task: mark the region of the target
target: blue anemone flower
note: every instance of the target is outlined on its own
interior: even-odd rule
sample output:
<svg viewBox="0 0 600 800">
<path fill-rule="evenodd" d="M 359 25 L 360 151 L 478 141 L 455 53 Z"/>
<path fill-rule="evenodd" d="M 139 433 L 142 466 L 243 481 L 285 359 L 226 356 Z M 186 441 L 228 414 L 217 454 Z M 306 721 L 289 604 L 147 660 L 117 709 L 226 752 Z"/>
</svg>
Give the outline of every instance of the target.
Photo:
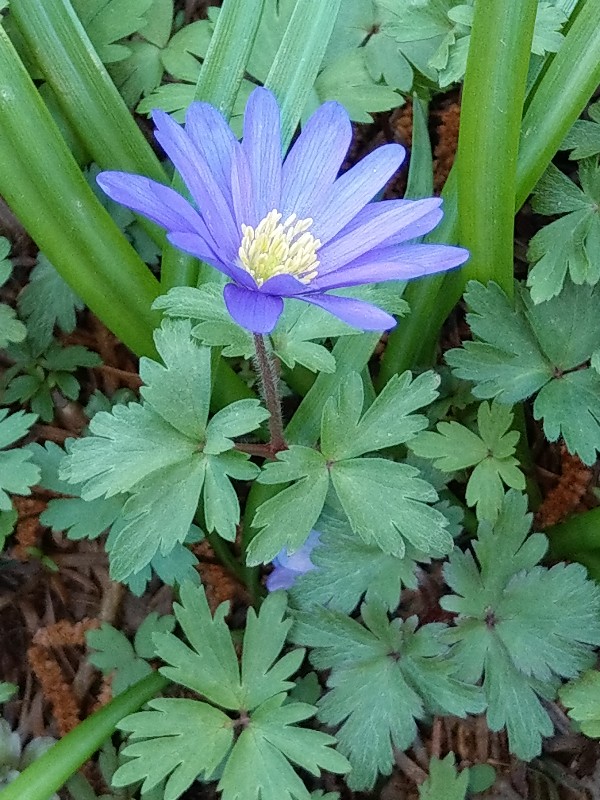
<svg viewBox="0 0 600 800">
<path fill-rule="evenodd" d="M 266 583 L 268 591 L 275 591 L 279 589 L 290 589 L 298 577 L 315 568 L 310 558 L 312 551 L 319 543 L 320 533 L 312 530 L 303 545 L 290 556 L 284 548 L 272 562 L 274 568 L 267 578 Z"/>
<path fill-rule="evenodd" d="M 98 174 L 97 182 L 109 197 L 163 226 L 172 245 L 214 266 L 232 280 L 224 286 L 224 299 L 230 315 L 239 325 L 255 333 L 271 333 L 283 311 L 283 298 L 294 298 L 319 306 L 352 326 L 365 330 L 387 330 L 397 323 L 391 315 L 364 301 L 328 293 L 334 289 L 390 280 L 405 280 L 458 267 L 468 258 L 467 250 L 451 246 L 409 243 L 432 230 L 442 218 L 441 199 L 371 201 L 401 165 L 406 151 L 399 144 L 387 144 L 377 148 L 339 178 L 339 171 L 352 139 L 350 119 L 341 104 L 327 101 L 312 116 L 283 161 L 281 152 L 280 113 L 273 93 L 258 87 L 250 96 L 245 112 L 242 142 L 238 141 L 222 116 L 213 106 L 199 101 L 190 105 L 183 128 L 162 111 L 153 111 L 157 139 L 184 180 L 194 205 L 170 188 L 142 176 L 110 171 Z"/>
</svg>

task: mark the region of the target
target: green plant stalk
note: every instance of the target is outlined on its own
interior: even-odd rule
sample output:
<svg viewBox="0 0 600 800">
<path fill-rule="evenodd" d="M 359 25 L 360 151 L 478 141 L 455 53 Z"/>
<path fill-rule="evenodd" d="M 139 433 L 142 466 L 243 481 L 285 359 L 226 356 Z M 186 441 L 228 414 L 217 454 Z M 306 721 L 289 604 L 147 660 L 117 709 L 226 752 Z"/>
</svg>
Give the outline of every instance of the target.
<svg viewBox="0 0 600 800">
<path fill-rule="evenodd" d="M 522 135 L 517 164 L 516 197 L 515 210 L 519 209 L 543 173 L 562 142 L 566 133 L 581 114 L 600 81 L 600 0 L 588 0 L 576 14 L 563 44 L 537 86 L 521 125 Z M 409 326 L 404 324 L 384 356 L 382 368 L 388 377 L 408 367 L 429 364 L 441 327 L 463 292 L 465 280 L 459 272 L 421 280 L 428 283 L 422 290 L 410 287 L 405 298 L 413 303 Z M 444 207 L 447 223 L 436 230 L 429 240 L 455 244 L 458 231 L 454 221 L 457 217 L 456 187 L 451 185 L 456 179 L 453 169 L 443 195 L 445 199 Z M 393 369 L 395 359 L 399 366 Z M 503 159 L 500 151 L 497 159 Z"/>
<path fill-rule="evenodd" d="M 285 429 L 285 439 L 290 444 L 298 444 L 310 447 L 315 445 L 319 437 L 322 411 L 325 402 L 336 390 L 340 382 L 351 372 L 355 371 L 361 373 L 368 363 L 371 356 L 380 339 L 380 335 L 371 333 L 358 336 L 341 337 L 332 350 L 337 366 L 335 373 L 330 374 L 324 373 L 319 374 Z"/>
<path fill-rule="evenodd" d="M 218 108 L 226 119 L 230 118 L 250 57 L 258 29 L 265 0 L 224 0 L 195 89 L 195 99 L 207 102 Z M 194 258 L 178 250 L 167 243 L 163 249 L 161 271 L 161 284 L 163 293 L 175 286 L 194 286 L 198 280 L 199 262 Z M 181 177 L 176 173 L 171 187 L 184 195 L 186 190 Z"/>
<path fill-rule="evenodd" d="M 62 111 L 93 160 L 103 169 L 112 169 L 141 174 L 163 183 L 168 182 L 167 176 L 155 154 L 138 127 L 88 37 L 69 0 L 15 0 L 11 5 L 11 15 L 26 43 L 30 54 L 53 90 Z M 142 216 L 137 216 L 139 222 L 158 245 L 163 246 L 166 242 L 164 231 Z"/>
<path fill-rule="evenodd" d="M 0 800 L 46 800 L 66 782 L 102 745 L 105 740 L 112 734 L 120 720 L 137 710 L 168 685 L 169 681 L 158 673 L 154 673 L 129 688 L 98 711 L 94 713 L 54 745 L 42 756 L 25 769 L 18 778 L 0 793 Z"/>
<path fill-rule="evenodd" d="M 62 110 L 76 128 L 80 139 L 100 166 L 139 173 L 166 183 L 166 175 L 97 56 L 68 0 L 36 2 L 17 0 L 11 10 L 28 45 L 62 103 Z M 108 216 L 94 198 L 89 220 L 79 223 L 79 236 L 92 240 L 87 248 L 93 257 L 84 254 L 70 255 L 72 248 L 63 247 L 63 232 L 72 228 L 74 216 L 70 207 L 61 208 L 69 199 L 78 209 L 90 206 L 90 190 L 80 174 L 76 176 L 71 168 L 71 183 L 80 185 L 44 204 L 42 196 L 22 201 L 23 210 L 14 209 L 37 243 L 68 283 L 113 332 L 138 355 L 156 356 L 152 334 L 161 316 L 148 308 L 160 291 L 157 282 L 120 233 L 118 242 L 114 231 L 102 241 L 107 223 L 95 221 L 97 215 Z M 225 362 L 218 367 L 212 403 L 215 409 L 253 394 Z M 65 153 L 64 158 L 73 161 L 56 129 L 39 160 L 46 174 L 54 166 L 49 178 L 66 184 L 67 170 L 55 163 L 58 153 Z M 63 215 L 71 221 L 67 227 L 56 224 L 54 251 L 60 255 L 51 256 L 49 246 L 40 243 L 27 220 L 35 211 L 35 205 L 42 207 L 35 215 L 36 220 L 51 220 Z M 31 162 L 30 152 L 44 143 L 38 134 L 26 157 L 5 156 L 12 170 L 5 178 L 14 187 L 24 188 L 29 182 L 36 193 L 40 180 L 29 162 L 31 174 L 28 179 L 13 178 L 18 161 Z M 25 89 L 19 88 L 19 96 L 24 105 L 27 99 L 53 124 L 36 92 L 29 87 L 29 98 Z M 159 245 L 167 241 L 164 232 L 144 218 L 138 217 Z M 16 53 L 11 53 L 11 64 L 0 75 L 0 79 L 14 80 L 12 73 L 18 69 Z M 135 314 L 137 306 L 142 306 L 134 335 L 127 333 L 128 318 Z M 31 113 L 24 109 L 16 120 L 15 126 L 32 125 Z M 8 191 L 3 190 L 4 178 L 0 174 L 0 190 L 10 203 Z M 85 202 L 77 197 L 76 191 L 87 193 Z M 22 139 L 19 135 L 17 149 L 21 150 Z M 0 165 L 6 163 L 0 150 Z M 102 269 L 94 266 L 102 258 Z M 21 74 L 20 81 L 29 81 Z"/>
<path fill-rule="evenodd" d="M 155 356 L 152 332 L 160 317 L 150 307 L 158 292 L 158 283 L 96 198 L 84 178 L 4 30 L 0 30 L 0 192 L 41 250 L 78 295 L 126 345 L 139 354 Z M 24 141 L 24 131 L 35 131 L 35 136 Z"/>
<path fill-rule="evenodd" d="M 554 558 L 573 558 L 576 553 L 596 551 L 600 557 L 600 508 L 595 508 L 588 511 L 574 516 L 562 523 L 548 528 L 545 532 L 549 539 L 550 545 L 550 555 Z"/>
<path fill-rule="evenodd" d="M 265 86 L 273 91 L 280 103 L 282 144 L 283 152 L 287 150 L 300 120 L 319 70 L 341 5 L 341 0 L 296 0 L 295 6 L 280 45 L 265 81 Z"/>
<path fill-rule="evenodd" d="M 457 158 L 457 199 L 459 215 L 459 242 L 470 251 L 469 263 L 462 269 L 463 281 L 473 279 L 485 283 L 493 279 L 512 298 L 514 281 L 514 215 L 516 188 L 516 168 L 528 67 L 538 4 L 537 0 L 523 0 L 519 3 L 509 0 L 476 0 L 472 32 L 462 97 L 460 131 Z"/>
</svg>

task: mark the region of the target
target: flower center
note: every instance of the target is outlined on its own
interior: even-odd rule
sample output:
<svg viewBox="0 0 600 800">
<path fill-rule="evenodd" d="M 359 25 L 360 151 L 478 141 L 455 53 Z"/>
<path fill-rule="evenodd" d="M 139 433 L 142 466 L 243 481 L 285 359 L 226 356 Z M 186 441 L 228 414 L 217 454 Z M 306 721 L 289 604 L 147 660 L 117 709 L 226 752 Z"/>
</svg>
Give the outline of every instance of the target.
<svg viewBox="0 0 600 800">
<path fill-rule="evenodd" d="M 307 231 L 314 221 L 310 218 L 299 220 L 295 214 L 290 215 L 284 222 L 280 222 L 282 214 L 275 209 L 267 214 L 255 228 L 244 224 L 241 227 L 243 236 L 239 250 L 239 258 L 242 266 L 254 279 L 259 287 L 272 276 L 287 274 L 292 275 L 306 285 L 316 277 L 319 264 L 317 252 L 322 242 Z"/>
</svg>

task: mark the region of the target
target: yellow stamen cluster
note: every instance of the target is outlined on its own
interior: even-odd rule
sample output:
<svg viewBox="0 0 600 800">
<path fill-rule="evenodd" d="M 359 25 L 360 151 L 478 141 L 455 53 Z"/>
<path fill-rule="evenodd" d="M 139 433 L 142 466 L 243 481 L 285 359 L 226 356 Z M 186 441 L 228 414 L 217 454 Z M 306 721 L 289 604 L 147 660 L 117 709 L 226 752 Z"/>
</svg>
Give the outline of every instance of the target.
<svg viewBox="0 0 600 800">
<path fill-rule="evenodd" d="M 316 277 L 319 261 L 316 253 L 322 242 L 307 231 L 314 221 L 310 218 L 299 220 L 295 214 L 290 215 L 284 222 L 280 222 L 282 214 L 274 209 L 267 214 L 255 228 L 242 224 L 242 239 L 239 251 L 239 257 L 242 267 L 252 276 L 259 287 L 270 278 L 279 275 L 288 274 L 293 276 L 303 283 L 307 284 Z"/>
</svg>

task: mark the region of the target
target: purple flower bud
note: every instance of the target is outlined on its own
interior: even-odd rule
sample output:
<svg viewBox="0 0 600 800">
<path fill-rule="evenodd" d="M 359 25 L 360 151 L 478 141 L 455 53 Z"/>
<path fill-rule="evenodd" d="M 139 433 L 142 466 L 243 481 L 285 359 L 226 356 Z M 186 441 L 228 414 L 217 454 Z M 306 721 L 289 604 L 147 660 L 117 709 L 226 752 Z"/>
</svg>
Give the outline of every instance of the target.
<svg viewBox="0 0 600 800">
<path fill-rule="evenodd" d="M 274 569 L 268 577 L 266 582 L 267 590 L 274 591 L 281 589 L 288 589 L 292 587 L 297 577 L 315 568 L 315 565 L 311 562 L 310 557 L 312 551 L 319 541 L 320 533 L 312 530 L 302 547 L 295 551 L 292 555 L 288 555 L 287 550 L 283 549 L 273 561 Z"/>
</svg>

